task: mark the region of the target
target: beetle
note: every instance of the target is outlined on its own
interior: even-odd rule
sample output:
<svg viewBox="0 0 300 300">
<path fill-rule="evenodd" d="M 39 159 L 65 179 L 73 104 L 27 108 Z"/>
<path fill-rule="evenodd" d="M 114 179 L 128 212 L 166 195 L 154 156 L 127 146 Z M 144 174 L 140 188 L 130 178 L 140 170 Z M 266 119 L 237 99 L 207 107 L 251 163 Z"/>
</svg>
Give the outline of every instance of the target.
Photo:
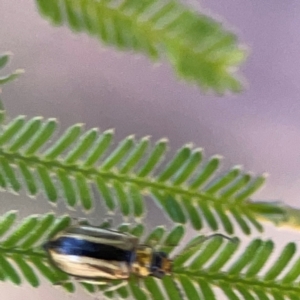
<svg viewBox="0 0 300 300">
<path fill-rule="evenodd" d="M 132 273 L 139 277 L 155 276 L 154 277 L 161 278 L 166 275 L 170 275 L 172 270 L 172 260 L 169 259 L 166 253 L 156 251 L 151 247 L 147 245 L 140 245 L 138 238 L 129 234 L 107 229 L 86 225 L 72 226 L 58 233 L 52 238 L 44 244 L 44 248 L 47 252 L 53 264 L 62 271 L 72 276 L 81 281 L 95 283 L 107 280 L 129 279 Z"/>
</svg>

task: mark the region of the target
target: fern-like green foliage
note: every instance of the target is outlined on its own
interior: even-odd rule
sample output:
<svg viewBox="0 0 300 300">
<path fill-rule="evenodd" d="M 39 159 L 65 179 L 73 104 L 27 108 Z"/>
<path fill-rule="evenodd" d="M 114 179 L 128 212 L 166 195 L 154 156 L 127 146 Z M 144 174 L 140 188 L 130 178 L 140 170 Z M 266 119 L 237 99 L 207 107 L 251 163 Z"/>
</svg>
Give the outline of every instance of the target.
<svg viewBox="0 0 300 300">
<path fill-rule="evenodd" d="M 40 247 L 42 243 L 55 233 L 69 226 L 71 218 L 67 217 L 55 218 L 53 214 L 49 214 L 42 216 L 33 215 L 25 219 L 16 227 L 16 212 L 12 211 L 4 215 L 0 220 L 0 235 L 1 239 L 0 254 L 0 281 L 10 281 L 19 286 L 23 281 L 28 282 L 31 286 L 36 287 L 40 285 L 39 275 L 37 271 L 44 277 L 54 284 L 59 280 L 64 280 L 68 277 L 51 265 L 47 259 L 45 254 Z"/>
<path fill-rule="evenodd" d="M 204 162 L 201 149 L 194 149 L 188 144 L 179 149 L 172 159 L 160 166 L 167 151 L 167 140 L 161 139 L 152 146 L 148 137 L 136 141 L 131 135 L 112 148 L 113 130 L 108 130 L 100 134 L 97 129 L 91 129 L 84 132 L 81 124 L 75 124 L 54 139 L 51 139 L 57 128 L 57 123 L 55 119 L 44 120 L 38 116 L 28 120 L 23 116 L 18 116 L 7 124 L 2 125 L 0 133 L 0 187 L 18 192 L 25 185 L 29 195 L 36 196 L 42 189 L 50 202 L 55 203 L 60 197 L 65 200 L 69 207 L 74 207 L 80 203 L 87 212 L 93 207 L 94 196 L 92 188 L 96 188 L 109 211 L 114 211 L 119 208 L 123 216 L 143 217 L 145 211 L 144 196 L 148 195 L 176 223 L 185 224 L 190 222 L 194 229 L 200 230 L 205 224 L 213 230 L 223 229 L 229 234 L 233 234 L 236 222 L 244 233 L 249 234 L 253 227 L 261 231 L 263 229 L 256 219 L 257 214 L 271 217 L 275 216 L 283 217 L 282 209 L 270 203 L 253 202 L 248 199 L 261 187 L 265 180 L 265 175 L 255 177 L 235 167 L 223 175 L 216 176 L 221 159 L 216 155 Z"/>
<path fill-rule="evenodd" d="M 100 39 L 105 43 L 126 50 L 132 50 L 144 53 L 155 59 L 167 57 L 179 75 L 184 78 L 201 86 L 205 90 L 212 89 L 221 94 L 227 90 L 236 91 L 241 90 L 241 85 L 235 73 L 235 68 L 244 60 L 245 54 L 243 49 L 238 45 L 236 35 L 224 29 L 222 25 L 206 15 L 197 13 L 186 7 L 175 0 L 124 0 L 120 1 L 108 0 L 36 0 L 40 12 L 58 26 L 66 24 L 75 32 L 85 32 Z"/>
<path fill-rule="evenodd" d="M 175 254 L 178 245 L 182 245 L 186 230 L 180 225 L 174 227 L 171 231 L 161 227 L 157 227 L 146 235 L 144 227 L 140 224 L 134 226 L 127 224 L 122 224 L 118 227 L 119 231 L 130 233 L 138 237 L 143 244 L 156 245 L 157 250 L 164 251 L 174 258 L 173 276 L 165 276 L 162 280 L 149 277 L 142 280 L 137 284 L 136 278 L 131 278 L 128 282 L 112 281 L 104 285 L 95 285 L 84 283 L 79 283 L 84 289 L 92 293 L 102 291 L 107 298 L 121 297 L 125 299 L 131 296 L 135 299 L 166 299 L 175 300 L 188 299 L 193 300 L 197 299 L 212 300 L 216 299 L 216 290 L 222 291 L 228 300 L 246 299 L 259 299 L 263 300 L 274 299 L 298 299 L 300 291 L 298 278 L 300 274 L 300 257 L 295 262 L 296 247 L 294 243 L 287 244 L 279 254 L 273 257 L 273 264 L 261 271 L 269 261 L 275 246 L 271 240 L 265 241 L 258 239 L 252 240 L 244 249 L 236 238 L 229 240 L 219 236 L 208 239 L 202 236 L 198 236 L 189 241 L 179 252 Z M 0 218 L 0 281 L 8 280 L 19 286 L 23 282 L 28 282 L 31 286 L 36 287 L 40 284 L 39 277 L 44 277 L 54 284 L 60 283 L 69 292 L 75 291 L 76 285 L 69 276 L 58 270 L 49 260 L 41 245 L 51 236 L 70 225 L 70 219 L 67 215 L 57 218 L 52 214 L 29 216 L 16 226 L 16 212 L 9 212 Z M 101 228 L 107 225 L 102 223 Z"/>
<path fill-rule="evenodd" d="M 23 73 L 23 70 L 19 69 L 9 74 L 4 76 L 0 76 L 0 86 L 11 81 L 15 79 L 22 73 Z M 0 70 L 6 66 L 8 64 L 11 53 L 7 52 L 0 55 Z"/>
</svg>

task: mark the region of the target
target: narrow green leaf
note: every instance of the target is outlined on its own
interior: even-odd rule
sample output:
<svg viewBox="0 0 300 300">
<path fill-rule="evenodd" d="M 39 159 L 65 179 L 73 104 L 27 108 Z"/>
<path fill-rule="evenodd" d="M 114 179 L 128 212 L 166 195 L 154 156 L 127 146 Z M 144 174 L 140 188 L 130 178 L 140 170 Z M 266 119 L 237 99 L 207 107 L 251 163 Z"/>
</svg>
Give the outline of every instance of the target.
<svg viewBox="0 0 300 300">
<path fill-rule="evenodd" d="M 127 155 L 131 148 L 133 147 L 134 143 L 134 136 L 129 136 L 123 140 L 118 146 L 105 160 L 102 164 L 100 168 L 101 171 L 108 171 L 113 167 L 119 163 L 122 159 L 126 158 Z"/>
<path fill-rule="evenodd" d="M 174 272 L 175 272 L 177 268 L 181 268 L 189 259 L 205 245 L 206 244 L 202 242 L 206 241 L 204 236 L 197 236 L 190 241 L 178 255 L 175 259 L 173 264 L 174 266 Z"/>
<path fill-rule="evenodd" d="M 0 188 L 1 186 L 4 190 L 7 186 L 7 184 L 2 173 L 0 171 Z"/>
<path fill-rule="evenodd" d="M 6 119 L 6 111 L 5 109 L 2 101 L 0 97 L 0 124 L 3 124 Z M 1 132 L 3 129 L 2 127 L 2 129 Z"/>
<path fill-rule="evenodd" d="M 282 279 L 282 283 L 284 284 L 288 284 L 293 282 L 297 279 L 300 274 L 300 258 L 299 258 L 285 275 Z"/>
<path fill-rule="evenodd" d="M 38 0 L 37 3 L 38 4 L 38 8 L 41 14 L 49 16 L 50 19 L 51 17 L 51 22 L 54 24 L 58 25 L 62 24 L 62 14 L 60 6 L 60 5 L 61 4 L 56 1 L 51 2 L 51 3 L 47 0 Z"/>
<path fill-rule="evenodd" d="M 240 300 L 240 299 L 236 294 L 233 289 L 234 288 L 229 285 L 230 284 L 219 282 L 218 285 L 222 290 L 227 298 L 231 300 Z"/>
<path fill-rule="evenodd" d="M 119 225 L 117 229 L 119 229 L 117 230 L 124 233 L 128 233 L 130 230 L 130 224 L 126 223 L 123 223 Z"/>
<path fill-rule="evenodd" d="M 62 282 L 68 278 L 67 275 L 61 272 L 55 271 L 50 265 L 43 261 L 40 257 L 30 256 L 28 259 L 30 260 L 43 276 L 53 284 L 57 284 L 61 282 Z"/>
<path fill-rule="evenodd" d="M 99 136 L 97 140 L 94 144 L 94 146 L 91 150 L 87 156 L 86 160 L 83 162 L 82 167 L 87 168 L 89 168 L 93 166 L 100 158 L 109 147 L 114 134 L 114 130 L 108 130 L 104 132 L 103 133 L 103 134 Z"/>
<path fill-rule="evenodd" d="M 102 23 L 100 19 L 99 22 L 97 22 L 97 11 L 95 3 L 90 1 L 83 1 L 81 5 L 83 13 L 82 16 L 83 20 L 82 21 L 85 25 L 85 26 L 89 31 L 92 35 L 96 35 L 99 28 L 100 29 L 102 27 L 97 25 L 99 24 L 97 23 Z"/>
<path fill-rule="evenodd" d="M 219 178 L 205 189 L 205 192 L 208 194 L 214 195 L 222 189 L 227 186 L 231 184 L 240 174 L 241 170 L 239 166 L 232 168 L 227 174 L 226 174 L 222 176 Z"/>
<path fill-rule="evenodd" d="M 88 211 L 89 210 L 92 208 L 93 202 L 89 184 L 87 181 L 87 180 L 82 173 L 77 173 L 75 176 L 76 183 L 77 189 L 78 187 L 79 196 L 82 205 L 84 209 Z"/>
<path fill-rule="evenodd" d="M 161 282 L 164 288 L 169 300 L 182 300 L 182 298 L 173 280 L 170 276 L 164 276 Z"/>
<path fill-rule="evenodd" d="M 0 85 L 2 85 L 14 80 L 19 77 L 23 72 L 24 74 L 24 71 L 20 69 L 17 70 L 10 74 L 5 76 L 0 77 Z"/>
<path fill-rule="evenodd" d="M 65 170 L 61 169 L 58 169 L 57 171 L 57 175 L 59 180 L 61 183 L 65 198 L 66 198 L 67 202 L 70 207 L 74 207 L 76 205 L 77 201 L 77 195 L 73 182 L 68 175 L 68 174 Z"/>
<path fill-rule="evenodd" d="M 29 282 L 31 286 L 36 287 L 38 287 L 40 284 L 39 280 L 34 272 L 32 268 L 20 255 L 14 254 L 13 254 L 12 258 L 13 260 L 17 265 L 21 271 L 27 282 Z"/>
<path fill-rule="evenodd" d="M 283 284 L 287 284 L 292 283 L 299 277 L 300 273 L 300 257 L 290 268 L 290 269 L 285 275 L 282 279 L 281 281 Z"/>
<path fill-rule="evenodd" d="M 203 299 L 206 300 L 216 300 L 216 298 L 212 289 L 208 283 L 204 280 L 199 280 L 199 285 L 201 289 L 203 295 Z"/>
<path fill-rule="evenodd" d="M 41 238 L 54 222 L 55 218 L 53 213 L 49 213 L 40 218 L 34 231 L 30 232 L 30 234 L 26 236 L 28 237 L 18 246 L 23 249 L 28 249 L 33 247 Z"/>
<path fill-rule="evenodd" d="M 282 296 L 282 291 L 278 291 L 274 290 L 273 292 L 272 290 L 272 295 L 274 298 L 274 300 L 285 300 L 286 298 L 283 294 Z"/>
<path fill-rule="evenodd" d="M 198 204 L 199 207 L 202 212 L 205 219 L 210 228 L 214 231 L 218 230 L 218 223 L 215 216 L 214 215 L 210 207 L 207 203 L 203 201 L 199 201 Z"/>
<path fill-rule="evenodd" d="M 35 117 L 28 121 L 22 129 L 18 136 L 17 137 L 13 142 L 7 149 L 10 152 L 15 152 L 17 151 L 29 141 L 36 133 L 41 127 L 42 122 L 41 124 L 42 117 Z"/>
<path fill-rule="evenodd" d="M 163 237 L 166 231 L 164 227 L 162 226 L 158 226 L 150 233 L 144 241 L 144 244 L 154 245 L 159 244 Z"/>
<path fill-rule="evenodd" d="M 189 158 L 191 154 L 191 145 L 186 145 L 181 148 L 170 162 L 166 167 L 161 173 L 158 177 L 157 180 L 160 182 L 164 182 L 171 178 L 178 170 Z"/>
<path fill-rule="evenodd" d="M 181 206 L 177 200 L 173 197 L 170 195 L 163 195 L 153 189 L 152 192 L 153 195 L 155 200 L 159 207 L 162 207 L 163 209 L 169 216 L 173 221 L 181 224 L 185 224 L 187 221 L 185 215 Z"/>
<path fill-rule="evenodd" d="M 243 214 L 242 216 L 241 212 L 234 208 L 231 208 L 230 211 L 232 215 L 235 219 L 237 223 L 238 223 L 244 234 L 249 235 L 251 232 L 251 230 L 247 223 L 243 217 Z"/>
<path fill-rule="evenodd" d="M 17 212 L 15 211 L 9 211 L 1 217 L 0 222 L 0 237 L 4 235 L 12 226 L 15 222 L 17 216 Z"/>
<path fill-rule="evenodd" d="M 187 299 L 200 300 L 201 300 L 201 298 L 198 291 L 196 289 L 193 282 L 188 276 L 184 275 L 180 275 L 179 277 L 178 275 L 181 285 L 183 291 L 184 291 L 187 298 Z"/>
<path fill-rule="evenodd" d="M 102 196 L 104 200 L 107 207 L 110 211 L 114 211 L 115 207 L 115 203 L 110 191 L 110 190 L 106 184 L 105 181 L 105 179 L 99 176 L 96 178 L 97 184 L 98 189 Z"/>
<path fill-rule="evenodd" d="M 288 297 L 289 297 L 290 300 L 298 300 L 298 294 L 294 293 L 289 293 Z"/>
<path fill-rule="evenodd" d="M 202 229 L 202 221 L 199 213 L 196 208 L 194 203 L 191 199 L 184 197 L 182 197 L 182 203 L 186 210 L 188 214 L 188 218 L 190 221 L 194 229 L 198 230 Z"/>
<path fill-rule="evenodd" d="M 254 217 L 256 216 L 253 216 L 252 212 L 248 210 L 244 210 L 246 211 L 243 211 L 243 214 L 246 219 L 260 232 L 263 232 L 263 227 L 259 221 Z"/>
<path fill-rule="evenodd" d="M 66 0 L 64 0 L 65 8 L 65 16 L 68 22 L 72 28 L 75 32 L 79 31 L 83 26 L 82 25 L 81 18 L 78 14 L 77 9 L 78 11 L 78 7 L 75 8 L 71 4 L 72 1 Z M 78 4 L 76 5 L 78 6 Z"/>
<path fill-rule="evenodd" d="M 263 243 L 262 244 L 259 250 L 256 252 L 254 257 L 252 256 L 251 264 L 250 265 L 246 273 L 245 274 L 246 277 L 249 278 L 256 276 L 257 274 L 262 268 L 268 259 L 272 252 L 274 247 L 274 245 L 272 241 L 267 241 Z"/>
<path fill-rule="evenodd" d="M 21 185 L 17 178 L 14 170 L 13 167 L 11 167 L 5 157 L 0 157 L 0 165 L 12 189 L 17 192 L 18 191 L 21 189 Z"/>
<path fill-rule="evenodd" d="M 190 268 L 194 270 L 200 270 L 204 264 L 208 262 L 215 253 L 221 246 L 223 242 L 223 238 L 221 237 L 216 237 L 209 241 L 208 241 L 204 248 L 198 256 L 193 259 L 190 265 Z"/>
<path fill-rule="evenodd" d="M 157 166 L 160 161 L 164 155 L 167 149 L 167 145 L 168 141 L 165 139 L 160 139 L 156 144 L 150 155 L 146 161 L 143 165 L 143 166 L 140 170 L 137 175 L 139 177 L 145 177 L 151 173 Z"/>
<path fill-rule="evenodd" d="M 259 300 L 270 300 L 269 296 L 267 296 L 266 292 L 264 290 L 258 289 L 254 289 L 253 292 L 255 293 Z"/>
<path fill-rule="evenodd" d="M 75 287 L 73 283 L 69 282 L 65 283 L 62 283 L 61 285 L 66 291 L 70 293 L 74 293 L 75 291 Z"/>
<path fill-rule="evenodd" d="M 287 216 L 286 213 L 286 209 L 285 209 L 277 202 L 269 203 L 271 202 L 247 202 L 247 209 L 253 213 L 255 215 L 257 214 L 269 219 L 270 220 L 274 220 L 275 222 L 279 221 L 286 220 Z"/>
<path fill-rule="evenodd" d="M 113 299 L 114 295 L 114 291 L 105 291 L 104 294 L 105 298 L 108 299 L 106 298 Z"/>
<path fill-rule="evenodd" d="M 44 153 L 44 158 L 47 160 L 51 160 L 55 159 L 61 154 L 69 147 L 75 142 L 81 133 L 82 128 L 82 124 L 75 124 L 66 130 L 62 136 Z"/>
<path fill-rule="evenodd" d="M 180 185 L 186 181 L 193 173 L 202 161 L 202 149 L 195 149 L 192 153 L 189 159 L 186 163 L 185 165 L 184 165 L 177 171 L 176 176 L 173 182 L 174 185 Z"/>
<path fill-rule="evenodd" d="M 14 230 L 1 244 L 2 249 L 3 248 L 7 248 L 8 249 L 14 247 L 20 243 L 29 233 L 33 231 L 38 223 L 37 217 L 33 215 L 27 218 L 15 229 Z"/>
<path fill-rule="evenodd" d="M 0 265 L 1 269 L 7 278 L 15 284 L 18 285 L 22 284 L 21 283 L 21 279 L 17 273 L 14 268 L 11 264 L 4 256 L 0 255 Z"/>
<path fill-rule="evenodd" d="M 116 193 L 116 200 L 118 201 L 119 207 L 123 216 L 129 216 L 130 212 L 130 206 L 127 193 L 125 191 L 122 184 L 118 181 L 114 181 L 113 184 L 114 189 Z"/>
<path fill-rule="evenodd" d="M 40 164 L 37 168 L 38 173 L 40 177 L 41 181 L 43 185 L 44 190 L 46 194 L 46 195 L 51 202 L 56 202 L 56 201 L 58 197 L 56 187 L 54 184 L 50 175 L 47 168 L 41 165 Z"/>
<path fill-rule="evenodd" d="M 226 233 L 231 235 L 232 234 L 234 233 L 234 228 L 231 221 L 227 215 L 226 210 L 223 206 L 219 205 L 215 205 L 214 208 L 215 211 L 219 217 L 220 220 L 223 226 Z"/>
<path fill-rule="evenodd" d="M 2 53 L 0 57 L 0 69 L 4 67 L 5 67 L 5 66 L 9 61 L 10 58 L 12 54 L 9 52 L 5 52 L 7 53 Z"/>
<path fill-rule="evenodd" d="M 35 154 L 47 141 L 49 141 L 51 137 L 55 131 L 57 127 L 57 123 L 56 119 L 48 119 L 43 125 L 40 129 L 38 133 L 34 136 L 32 140 L 30 140 L 26 150 L 24 151 L 24 155 L 26 156 L 30 156 Z"/>
<path fill-rule="evenodd" d="M 133 229 L 132 227 L 132 230 L 129 232 L 133 235 L 137 237 L 141 237 L 143 233 L 145 228 L 144 227 L 142 224 L 140 224 L 136 225 Z"/>
<path fill-rule="evenodd" d="M 219 166 L 220 162 L 220 156 L 214 156 L 210 158 L 210 159 L 200 172 L 200 173 L 191 184 L 190 187 L 192 189 L 196 189 L 198 188 L 210 179 L 211 176 L 215 173 Z"/>
<path fill-rule="evenodd" d="M 152 277 L 146 277 L 144 281 L 145 286 L 152 297 L 152 299 L 159 300 L 165 300 L 165 297 L 162 292 L 160 287 L 157 282 L 157 280 Z"/>
<path fill-rule="evenodd" d="M 94 128 L 88 131 L 83 135 L 81 137 L 78 141 L 74 148 L 69 152 L 64 161 L 67 164 L 73 164 L 83 155 L 87 152 L 94 143 L 98 135 L 98 130 Z"/>
<path fill-rule="evenodd" d="M 239 241 L 240 240 L 236 239 L 232 241 L 228 241 L 224 248 L 222 250 L 212 263 L 208 266 L 208 272 L 210 272 L 212 273 L 220 271 L 220 270 L 229 260 L 239 247 Z"/>
<path fill-rule="evenodd" d="M 251 175 L 247 174 L 244 174 L 231 185 L 226 189 L 220 193 L 221 197 L 224 198 L 230 198 L 238 192 L 249 183 L 251 179 Z"/>
<path fill-rule="evenodd" d="M 241 293 L 245 300 L 257 300 L 254 297 L 245 287 L 241 285 L 237 285 L 236 287 L 239 292 Z"/>
<path fill-rule="evenodd" d="M 2 145 L 6 143 L 11 140 L 14 136 L 14 135 L 18 134 L 20 129 L 22 129 L 25 123 L 25 116 L 18 116 L 18 117 L 12 120 L 5 128 L 4 132 L 1 134 L 0 139 L 0 145 Z"/>
<path fill-rule="evenodd" d="M 243 190 L 235 197 L 235 201 L 240 202 L 241 202 L 247 199 L 248 198 L 261 188 L 264 184 L 266 180 L 266 174 L 263 175 L 256 178 L 246 186 L 244 190 Z"/>
<path fill-rule="evenodd" d="M 6 280 L 6 276 L 4 272 L 1 268 L 1 265 L 0 267 L 0 281 L 5 281 Z"/>
<path fill-rule="evenodd" d="M 131 184 L 128 189 L 129 195 L 130 198 L 132 203 L 133 211 L 134 216 L 138 218 L 142 217 L 142 216 L 144 212 L 144 202 L 140 192 L 137 186 L 133 184 Z"/>
<path fill-rule="evenodd" d="M 35 182 L 37 182 L 36 181 L 32 173 L 32 169 L 31 171 L 25 162 L 20 160 L 19 162 L 18 160 L 18 165 L 22 174 L 27 187 L 27 189 L 30 195 L 35 195 L 38 193 L 38 189 Z"/>
<path fill-rule="evenodd" d="M 67 215 L 65 215 L 61 217 L 56 219 L 55 222 L 53 226 L 50 230 L 46 235 L 45 240 L 50 238 L 54 236 L 57 233 L 67 228 L 71 223 L 71 218 Z"/>
<path fill-rule="evenodd" d="M 167 236 L 163 243 L 166 246 L 170 246 L 174 248 L 179 244 L 185 233 L 185 230 L 183 226 L 181 225 L 176 225 Z"/>
<path fill-rule="evenodd" d="M 118 288 L 116 291 L 120 296 L 122 299 L 127 299 L 129 296 L 129 292 L 127 287 L 121 286 L 123 287 Z"/>
<path fill-rule="evenodd" d="M 146 300 L 148 299 L 148 295 L 135 283 L 137 282 L 129 281 L 128 285 L 132 293 L 134 298 L 137 299 L 142 300 Z"/>
<path fill-rule="evenodd" d="M 229 275 L 236 275 L 240 273 L 246 266 L 250 264 L 253 258 L 255 252 L 256 253 L 258 252 L 261 247 L 263 243 L 260 239 L 256 239 L 251 242 L 243 253 L 234 264 L 230 267 L 228 271 L 227 271 Z"/>
<path fill-rule="evenodd" d="M 84 282 L 80 282 L 80 285 L 89 293 L 95 293 L 96 291 L 96 287 L 92 284 L 91 284 Z"/>
<path fill-rule="evenodd" d="M 122 168 L 121 166 L 120 172 L 121 174 L 125 174 L 131 171 L 141 159 L 144 155 L 149 146 L 150 142 L 150 139 L 147 135 L 146 137 L 142 138 L 140 142 L 135 148 L 132 152 L 127 158 L 124 162 Z"/>
<path fill-rule="evenodd" d="M 107 220 L 105 220 L 97 227 L 105 229 L 110 229 L 112 227 L 111 220 L 109 219 Z"/>
</svg>

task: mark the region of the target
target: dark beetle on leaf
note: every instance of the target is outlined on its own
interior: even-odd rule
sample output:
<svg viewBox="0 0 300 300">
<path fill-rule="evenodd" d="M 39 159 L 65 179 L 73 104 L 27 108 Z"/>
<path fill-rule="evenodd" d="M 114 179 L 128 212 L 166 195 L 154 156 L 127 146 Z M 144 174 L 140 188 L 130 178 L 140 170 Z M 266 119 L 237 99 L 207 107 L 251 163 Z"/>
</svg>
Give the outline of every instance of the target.
<svg viewBox="0 0 300 300">
<path fill-rule="evenodd" d="M 138 238 L 126 233 L 85 225 L 77 226 L 72 226 L 60 232 L 47 242 L 45 243 L 44 248 L 48 253 L 52 262 L 61 270 L 66 273 L 73 276 L 81 281 L 97 283 L 106 280 L 128 279 L 132 273 L 139 277 L 153 276 L 159 278 L 171 274 L 172 262 L 164 252 L 155 252 L 152 247 L 138 244 Z"/>
</svg>

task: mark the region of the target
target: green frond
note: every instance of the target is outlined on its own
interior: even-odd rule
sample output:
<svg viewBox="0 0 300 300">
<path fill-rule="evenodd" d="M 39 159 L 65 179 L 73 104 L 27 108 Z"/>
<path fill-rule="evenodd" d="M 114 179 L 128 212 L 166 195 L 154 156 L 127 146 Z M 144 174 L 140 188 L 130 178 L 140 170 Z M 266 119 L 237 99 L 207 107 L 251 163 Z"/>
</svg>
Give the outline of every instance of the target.
<svg viewBox="0 0 300 300">
<path fill-rule="evenodd" d="M 49 260 L 49 259 L 40 246 L 54 234 L 70 225 L 70 218 L 66 216 L 55 218 L 53 214 L 29 216 L 19 223 L 16 222 L 16 212 L 11 211 L 0 218 L 0 231 L 2 235 L 0 239 L 0 281 L 8 280 L 17 285 L 26 282 L 34 287 L 40 286 L 40 278 L 44 277 L 53 285 L 59 284 L 69 292 L 74 292 L 78 285 L 89 292 L 94 293 L 100 291 L 108 298 L 114 299 L 116 297 L 126 298 L 130 296 L 134 299 L 162 299 L 177 300 L 188 299 L 192 300 L 199 299 L 217 299 L 216 291 L 220 289 L 228 300 L 246 299 L 288 299 L 295 300 L 300 293 L 299 282 L 300 271 L 299 264 L 300 259 L 297 255 L 297 246 L 293 243 L 289 243 L 283 247 L 281 251 L 275 252 L 273 241 L 256 239 L 251 241 L 246 247 L 236 238 L 228 240 L 218 236 L 208 238 L 204 236 L 196 236 L 183 246 L 185 230 L 182 225 L 175 226 L 171 231 L 163 227 L 157 227 L 147 234 L 142 224 L 132 225 L 123 223 L 117 229 L 140 237 L 140 243 L 151 245 L 158 251 L 166 251 L 174 259 L 172 275 L 157 279 L 150 276 L 140 280 L 139 285 L 133 276 L 125 285 L 120 281 L 112 281 L 107 284 L 99 285 L 83 283 L 75 284 L 72 278 L 58 270 Z M 178 246 L 182 248 L 179 253 L 175 253 Z M 106 223 L 101 225 L 106 227 Z"/>
<path fill-rule="evenodd" d="M 72 278 L 58 270 L 49 259 L 46 253 L 41 246 L 51 237 L 58 232 L 70 226 L 71 220 L 69 216 L 56 217 L 51 213 L 44 215 L 32 215 L 24 219 L 20 223 L 16 221 L 17 212 L 11 211 L 0 217 L 0 281 L 8 280 L 17 285 L 20 285 L 25 282 L 36 288 L 40 285 L 40 276 L 44 277 L 53 285 L 60 285 L 69 292 L 74 292 L 76 289 L 75 281 L 72 283 Z M 177 247 L 184 235 L 185 231 L 181 225 L 178 225 L 169 232 L 164 228 L 158 227 L 149 234 L 148 239 L 151 244 L 156 247 L 169 253 Z M 138 287 L 133 277 L 129 285 L 129 289 L 124 287 L 117 288 L 116 291 L 122 296 L 133 294 L 137 297 L 146 296 L 145 292 Z M 134 226 L 124 223 L 119 226 L 118 230 L 140 237 L 145 235 L 145 228 L 141 223 Z M 80 283 L 81 287 L 93 294 L 101 289 L 107 296 L 112 293 L 105 290 L 111 288 L 111 285 L 104 287 L 96 285 L 84 283 Z M 113 281 L 112 285 L 118 285 L 120 281 Z M 107 227 L 107 223 L 102 223 L 100 227 Z M 156 285 L 156 282 L 151 283 Z M 146 242 L 145 238 L 142 239 Z"/>
<path fill-rule="evenodd" d="M 25 71 L 18 69 L 13 72 L 7 75 L 1 76 L 0 77 L 0 87 L 5 84 L 17 78 L 21 74 Z M 0 54 L 0 70 L 6 66 L 9 62 L 9 60 L 12 54 L 8 52 Z"/>
<path fill-rule="evenodd" d="M 299 294 L 299 277 L 300 273 L 299 264 L 299 257 L 296 264 L 291 261 L 295 259 L 296 250 L 296 246 L 293 242 L 286 245 L 279 254 L 274 254 L 274 245 L 272 241 L 265 241 L 258 239 L 252 241 L 242 252 L 238 252 L 242 245 L 237 238 L 230 241 L 225 240 L 220 237 L 217 237 L 198 245 L 193 241 L 184 248 L 174 260 L 173 276 L 174 280 L 174 288 L 179 286 L 180 292 L 185 299 L 217 299 L 216 292 L 217 288 L 223 292 L 227 299 L 231 300 L 244 299 L 257 299 L 261 300 L 270 299 L 298 299 L 294 296 Z M 270 266 L 263 270 L 263 269 L 268 262 Z"/>
<path fill-rule="evenodd" d="M 56 219 L 52 213 L 41 216 L 35 215 L 30 216 L 19 223 L 16 222 L 16 211 L 11 211 L 1 217 L 0 224 L 0 233 L 1 237 L 0 246 L 0 281 L 8 280 L 19 286 L 23 282 L 27 282 L 32 286 L 37 288 L 40 284 L 40 274 L 54 284 L 59 281 L 66 279 L 66 275 L 54 267 L 52 265 L 40 248 L 41 244 L 55 233 L 60 230 L 67 227 L 70 223 L 70 217 L 64 216 Z"/>
<path fill-rule="evenodd" d="M 124 217 L 134 216 L 137 220 L 145 215 L 145 196 L 150 196 L 173 222 L 183 224 L 190 223 L 197 231 L 207 225 L 212 231 L 223 230 L 229 234 L 234 234 L 235 222 L 246 235 L 254 229 L 261 231 L 263 226 L 257 221 L 257 217 L 273 220 L 286 217 L 285 211 L 275 203 L 252 202 L 249 198 L 261 187 L 265 180 L 265 174 L 257 177 L 243 172 L 240 167 L 234 167 L 223 175 L 216 175 L 220 167 L 220 156 L 214 156 L 205 161 L 201 149 L 192 149 L 192 145 L 184 145 L 169 161 L 165 160 L 168 144 L 164 138 L 152 146 L 148 136 L 137 141 L 131 135 L 112 148 L 113 130 L 108 130 L 100 134 L 97 129 L 84 131 L 82 124 L 74 124 L 54 140 L 49 140 L 57 130 L 57 123 L 55 119 L 44 120 L 38 116 L 29 120 L 23 116 L 19 116 L 3 126 L 0 135 L 0 184 L 2 188 L 17 192 L 24 186 L 30 196 L 35 196 L 42 190 L 50 202 L 55 203 L 62 198 L 69 207 L 82 206 L 86 212 L 94 207 L 94 191 L 98 192 L 109 212 L 119 209 Z"/>
<path fill-rule="evenodd" d="M 76 32 L 84 32 L 99 39 L 105 44 L 114 46 L 120 49 L 144 53 L 154 59 L 166 57 L 180 76 L 199 85 L 205 90 L 212 89 L 219 93 L 223 93 L 227 90 L 238 92 L 241 88 L 241 84 L 235 73 L 237 67 L 245 59 L 245 51 L 238 45 L 236 36 L 210 17 L 196 12 L 174 0 L 146 0 L 142 1 L 132 0 L 117 1 L 113 0 L 71 0 L 36 0 L 39 11 L 56 26 L 66 25 Z"/>
</svg>

